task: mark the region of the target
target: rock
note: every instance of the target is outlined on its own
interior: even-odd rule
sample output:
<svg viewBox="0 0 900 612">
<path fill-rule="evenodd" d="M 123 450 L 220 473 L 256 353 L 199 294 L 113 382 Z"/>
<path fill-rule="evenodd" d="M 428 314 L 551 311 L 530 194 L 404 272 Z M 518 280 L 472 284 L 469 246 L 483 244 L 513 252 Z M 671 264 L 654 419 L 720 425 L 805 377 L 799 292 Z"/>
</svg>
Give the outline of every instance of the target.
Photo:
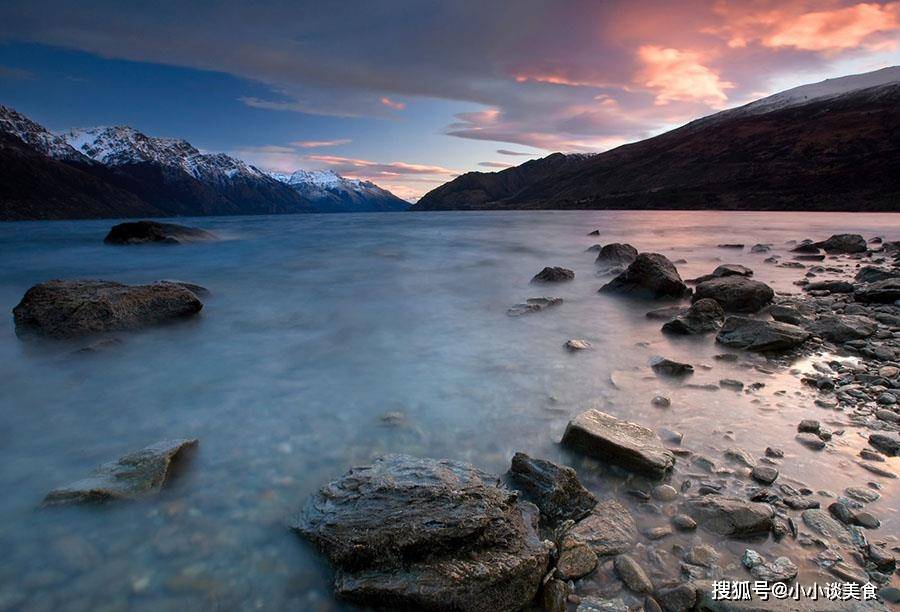
<svg viewBox="0 0 900 612">
<path fill-rule="evenodd" d="M 812 246 L 822 249 L 831 254 L 849 254 L 866 252 L 868 249 L 865 239 L 861 236 L 857 234 L 838 234 L 832 236 L 826 240 L 815 243 Z"/>
<path fill-rule="evenodd" d="M 774 297 L 774 291 L 764 283 L 741 276 L 732 275 L 713 279 L 702 282 L 696 286 L 692 299 L 694 302 L 706 298 L 716 300 L 725 311 L 731 312 L 748 313 L 756 312 L 771 302 Z"/>
<path fill-rule="evenodd" d="M 526 498 L 537 506 L 543 514 L 553 522 L 559 522 L 569 519 L 577 521 L 590 513 L 597 502 L 596 497 L 582 486 L 574 469 L 567 466 L 560 466 L 547 460 L 533 458 L 524 453 L 517 452 L 513 457 L 507 477 L 511 486 L 522 491 Z"/>
<path fill-rule="evenodd" d="M 742 564 L 749 569 L 756 567 L 764 563 L 764 558 L 758 552 L 751 549 L 746 549 L 741 560 Z"/>
<path fill-rule="evenodd" d="M 176 244 L 208 240 L 213 240 L 217 238 L 214 234 L 202 229 L 174 224 L 151 221 L 138 221 L 118 224 L 112 227 L 104 240 L 107 244 L 128 245 L 148 243 L 155 243 Z"/>
<path fill-rule="evenodd" d="M 672 517 L 672 523 L 679 531 L 694 531 L 697 527 L 697 523 L 689 516 L 685 514 L 677 514 Z"/>
<path fill-rule="evenodd" d="M 598 252 L 602 249 L 603 245 L 598 243 L 595 243 L 586 249 L 585 252 Z"/>
<path fill-rule="evenodd" d="M 765 450 L 765 456 L 772 458 L 783 458 L 784 454 L 783 450 L 777 448 L 767 447 Z"/>
<path fill-rule="evenodd" d="M 626 508 L 614 500 L 600 501 L 588 516 L 574 525 L 568 534 L 589 545 L 596 555 L 601 556 L 621 554 L 631 549 L 637 539 L 637 529 L 632 516 Z"/>
<path fill-rule="evenodd" d="M 721 379 L 719 382 L 720 386 L 738 391 L 743 390 L 744 386 L 743 382 L 735 379 Z"/>
<path fill-rule="evenodd" d="M 750 253 L 766 253 L 771 251 L 771 245 L 757 243 L 750 248 Z"/>
<path fill-rule="evenodd" d="M 820 429 L 820 425 L 819 421 L 812 419 L 804 419 L 798 424 L 797 431 L 801 433 L 813 433 L 818 434 Z"/>
<path fill-rule="evenodd" d="M 881 523 L 875 516 L 868 512 L 858 512 L 853 515 L 852 520 L 853 524 L 869 529 L 879 529 Z"/>
<path fill-rule="evenodd" d="M 732 249 L 741 250 L 744 248 L 744 244 L 734 243 L 725 243 L 723 244 L 719 244 L 717 248 L 728 249 Z"/>
<path fill-rule="evenodd" d="M 900 438 L 895 436 L 893 437 L 883 434 L 876 433 L 870 435 L 868 439 L 869 444 L 883 453 L 889 456 L 896 456 L 900 455 Z"/>
<path fill-rule="evenodd" d="M 849 566 L 842 562 L 837 562 L 829 568 L 830 572 L 839 578 L 847 582 L 853 582 L 861 585 L 869 582 L 868 578 L 866 574 Z"/>
<path fill-rule="evenodd" d="M 849 497 L 860 502 L 869 503 L 876 501 L 880 498 L 880 494 L 873 490 L 854 487 L 849 487 L 843 492 Z"/>
<path fill-rule="evenodd" d="M 846 525 L 852 523 L 853 517 L 852 511 L 843 502 L 832 502 L 828 507 L 829 513 L 837 520 Z"/>
<path fill-rule="evenodd" d="M 813 241 L 807 239 L 801 242 L 791 250 L 791 252 L 800 253 L 811 253 L 816 254 L 820 252 L 820 248 L 813 243 Z"/>
<path fill-rule="evenodd" d="M 573 352 L 592 349 L 592 345 L 585 340 L 579 339 L 569 339 L 564 345 L 565 348 Z"/>
<path fill-rule="evenodd" d="M 703 544 L 699 544 L 690 548 L 685 556 L 685 561 L 691 564 L 709 568 L 715 567 L 719 558 L 719 554 L 715 549 L 708 545 Z"/>
<path fill-rule="evenodd" d="M 629 265 L 638 257 L 638 252 L 634 247 L 629 244 L 615 243 L 605 245 L 601 248 L 596 259 L 596 263 L 608 266 L 620 266 L 624 267 Z"/>
<path fill-rule="evenodd" d="M 778 470 L 770 466 L 758 465 L 753 468 L 751 473 L 751 477 L 758 482 L 765 485 L 768 485 L 774 482 L 778 477 Z"/>
<path fill-rule="evenodd" d="M 697 598 L 697 593 L 695 589 L 689 585 L 685 584 L 679 584 L 679 585 L 658 590 L 655 597 L 666 612 L 686 612 L 693 609 Z"/>
<path fill-rule="evenodd" d="M 823 537 L 828 538 L 835 538 L 842 543 L 847 544 L 851 543 L 850 535 L 844 527 L 823 511 L 819 509 L 806 509 L 801 514 L 802 520 L 810 530 Z"/>
<path fill-rule="evenodd" d="M 773 524 L 774 512 L 771 506 L 767 504 L 747 501 L 735 498 L 724 497 L 717 495 L 707 495 L 702 497 L 692 499 L 685 503 L 685 510 L 701 527 L 719 535 L 739 537 L 765 533 L 771 530 Z"/>
<path fill-rule="evenodd" d="M 560 282 L 573 280 L 575 276 L 574 271 L 561 267 L 546 267 L 532 278 L 532 283 L 537 283 Z"/>
<path fill-rule="evenodd" d="M 559 555 L 556 567 L 557 574 L 564 580 L 574 580 L 582 577 L 590 573 L 596 568 L 598 561 L 597 554 L 593 551 L 588 543 L 573 535 L 565 535 L 562 540 L 559 547 Z"/>
<path fill-rule="evenodd" d="M 71 338 L 105 332 L 132 330 L 194 315 L 204 306 L 194 293 L 177 284 L 167 283 L 131 286 L 107 281 L 89 280 L 53 280 L 32 286 L 13 310 L 17 336 L 21 337 L 44 336 L 58 339 Z"/>
<path fill-rule="evenodd" d="M 795 510 L 803 510 L 816 508 L 820 508 L 820 501 L 806 497 L 802 497 L 798 495 L 792 495 L 790 496 L 784 497 L 782 501 L 786 506 Z"/>
<path fill-rule="evenodd" d="M 651 400 L 651 405 L 661 408 L 666 408 L 670 406 L 671 402 L 669 398 L 662 396 L 656 395 Z"/>
<path fill-rule="evenodd" d="M 122 457 L 116 461 L 102 465 L 90 476 L 50 491 L 43 500 L 42 506 L 104 502 L 116 500 L 131 500 L 158 493 L 171 475 L 173 464 L 186 455 L 188 450 L 197 446 L 198 439 L 175 439 L 162 441 Z"/>
<path fill-rule="evenodd" d="M 575 612 L 629 612 L 629 606 L 625 604 L 621 598 L 609 599 L 602 599 L 594 597 L 584 597 L 581 600 Z"/>
<path fill-rule="evenodd" d="M 878 590 L 878 596 L 883 599 L 893 604 L 900 604 L 900 589 L 893 587 L 884 587 Z"/>
<path fill-rule="evenodd" d="M 652 358 L 650 362 L 651 368 L 656 374 L 661 376 L 678 377 L 686 376 L 693 373 L 694 370 L 692 365 L 678 362 L 658 356 Z"/>
<path fill-rule="evenodd" d="M 680 298 L 690 295 L 690 289 L 684 284 L 675 267 L 664 255 L 653 253 L 641 253 L 628 267 L 624 272 L 602 287 L 599 291 L 656 299 L 667 297 Z"/>
<path fill-rule="evenodd" d="M 566 602 L 570 590 L 566 582 L 556 579 L 551 579 L 542 587 L 540 598 L 541 607 L 546 612 L 566 612 L 567 607 Z"/>
<path fill-rule="evenodd" d="M 826 442 L 824 441 L 818 436 L 814 434 L 804 433 L 800 433 L 795 436 L 796 440 L 803 445 L 813 450 L 821 450 L 826 446 Z"/>
<path fill-rule="evenodd" d="M 873 266 L 864 266 L 858 270 L 854 278 L 859 282 L 864 283 L 870 283 L 892 278 L 900 277 L 900 271 L 890 270 Z"/>
<path fill-rule="evenodd" d="M 678 494 L 677 490 L 670 485 L 666 484 L 654 486 L 653 493 L 653 497 L 663 502 L 667 502 L 672 501 L 677 498 Z"/>
<path fill-rule="evenodd" d="M 769 313 L 775 321 L 798 326 L 803 326 L 809 322 L 809 320 L 797 310 L 793 308 L 780 305 L 772 305 L 768 310 Z"/>
<path fill-rule="evenodd" d="M 675 317 L 686 314 L 688 309 L 681 306 L 669 306 L 652 310 L 647 312 L 645 316 L 649 319 L 668 321 Z"/>
<path fill-rule="evenodd" d="M 537 536 L 533 506 L 495 484 L 496 479 L 465 463 L 416 458 L 403 455 L 390 455 L 377 458 L 371 465 L 357 467 L 311 496 L 293 528 L 319 548 L 336 567 L 335 590 L 338 596 L 362 605 L 438 610 L 511 611 L 524 607 L 535 597 L 547 567 L 549 552 Z"/>
<path fill-rule="evenodd" d="M 746 549 L 742 562 L 750 571 L 753 576 L 758 580 L 762 580 L 770 583 L 777 582 L 788 582 L 796 578 L 798 571 L 797 566 L 788 558 L 783 556 L 770 563 L 766 563 L 760 555 L 751 549 Z"/>
<path fill-rule="evenodd" d="M 900 374 L 900 368 L 893 366 L 884 366 L 879 369 L 879 376 L 884 378 L 889 379 L 897 378 Z"/>
<path fill-rule="evenodd" d="M 807 331 L 832 342 L 841 344 L 848 341 L 866 338 L 872 335 L 877 330 L 877 323 L 867 317 L 856 315 L 845 315 L 841 316 L 828 315 L 820 317 L 804 326 Z"/>
<path fill-rule="evenodd" d="M 825 280 L 807 283 L 803 288 L 804 291 L 826 291 L 835 294 L 844 294 L 853 293 L 854 287 L 852 283 L 841 280 Z"/>
<path fill-rule="evenodd" d="M 640 594 L 647 594 L 653 592 L 653 585 L 643 568 L 631 557 L 623 554 L 616 557 L 614 561 L 614 567 L 616 572 L 622 581 L 634 592 Z"/>
<path fill-rule="evenodd" d="M 687 311 L 677 316 L 663 325 L 661 331 L 679 335 L 696 335 L 716 331 L 720 328 L 725 318 L 724 310 L 714 299 L 699 299 Z"/>
<path fill-rule="evenodd" d="M 734 447 L 725 449 L 724 454 L 725 458 L 750 468 L 754 467 L 755 461 L 751 455 L 742 449 Z"/>
<path fill-rule="evenodd" d="M 886 573 L 893 573 L 896 569 L 896 560 L 890 552 L 884 548 L 869 543 L 866 553 L 867 559 L 876 565 L 879 571 Z"/>
<path fill-rule="evenodd" d="M 580 414 L 568 424 L 561 443 L 598 459 L 612 462 L 637 472 L 654 477 L 662 477 L 674 466 L 675 456 L 663 446 L 661 441 L 653 431 L 640 425 L 617 419 L 611 415 L 592 409 Z"/>
<path fill-rule="evenodd" d="M 528 298 L 524 304 L 517 304 L 507 310 L 507 315 L 516 317 L 540 311 L 550 307 L 557 306 L 563 303 L 563 299 L 558 297 L 541 297 L 537 298 Z"/>
<path fill-rule="evenodd" d="M 783 352 L 800 346 L 810 338 L 811 334 L 799 327 L 785 323 L 764 321 L 737 316 L 729 316 L 716 337 L 717 342 L 727 346 L 758 352 Z"/>
<path fill-rule="evenodd" d="M 753 271 L 751 269 L 741 265 L 735 264 L 724 264 L 719 266 L 710 274 L 686 281 L 688 282 L 698 284 L 715 278 L 719 278 L 729 276 L 743 276 L 748 277 L 753 275 Z"/>
<path fill-rule="evenodd" d="M 891 278 L 870 283 L 857 288 L 854 293 L 854 299 L 859 302 L 870 303 L 893 303 L 900 299 L 900 278 Z"/>
</svg>

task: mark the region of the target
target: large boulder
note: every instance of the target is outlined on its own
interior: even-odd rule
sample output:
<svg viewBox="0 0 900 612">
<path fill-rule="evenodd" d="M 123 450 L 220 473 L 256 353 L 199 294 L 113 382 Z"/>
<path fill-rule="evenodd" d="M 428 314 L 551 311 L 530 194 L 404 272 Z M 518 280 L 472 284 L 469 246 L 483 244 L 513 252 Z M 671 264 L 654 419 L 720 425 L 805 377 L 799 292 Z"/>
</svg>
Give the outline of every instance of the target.
<svg viewBox="0 0 900 612">
<path fill-rule="evenodd" d="M 801 345 L 812 336 L 810 332 L 791 324 L 772 321 L 765 321 L 737 316 L 729 316 L 720 330 L 716 337 L 717 342 L 730 347 L 759 352 L 780 352 L 789 350 Z"/>
<path fill-rule="evenodd" d="M 706 298 L 695 301 L 687 311 L 673 318 L 662 326 L 662 332 L 678 335 L 697 335 L 719 330 L 725 318 L 725 312 L 718 302 L 711 299 Z"/>
<path fill-rule="evenodd" d="M 55 338 L 69 338 L 104 332 L 132 330 L 194 315 L 202 309 L 203 304 L 193 292 L 179 284 L 171 282 L 132 286 L 102 280 L 53 280 L 32 286 L 13 310 L 17 336 L 45 336 Z"/>
<path fill-rule="evenodd" d="M 753 275 L 752 269 L 738 264 L 723 264 L 716 267 L 712 273 L 687 281 L 695 284 L 704 282 L 716 278 L 720 278 L 728 276 L 741 276 L 748 277 Z"/>
<path fill-rule="evenodd" d="M 624 267 L 629 265 L 638 257 L 638 252 L 636 248 L 629 244 L 617 243 L 612 243 L 604 246 L 600 249 L 595 263 L 609 267 L 620 266 Z"/>
<path fill-rule="evenodd" d="M 689 297 L 691 291 L 685 284 L 679 275 L 676 268 L 665 256 L 655 253 L 640 253 L 625 271 L 601 288 L 599 292 L 608 292 L 655 299 L 668 297 L 675 298 Z"/>
<path fill-rule="evenodd" d="M 569 422 L 562 439 L 562 444 L 595 458 L 617 464 L 628 469 L 653 477 L 659 478 L 664 476 L 673 468 L 675 461 L 674 454 L 665 448 L 661 440 L 652 430 L 637 424 L 620 420 L 608 414 L 595 409 L 590 409 L 580 414 Z"/>
<path fill-rule="evenodd" d="M 198 443 L 198 439 L 175 439 L 160 442 L 124 456 L 113 462 L 102 465 L 90 476 L 50 491 L 43 500 L 43 505 L 47 506 L 86 503 L 96 503 L 117 500 L 130 500 L 158 493 L 170 477 L 174 463 L 180 459 L 188 450 L 194 448 Z"/>
<path fill-rule="evenodd" d="M 767 504 L 716 495 L 707 495 L 701 497 L 693 498 L 685 502 L 684 509 L 702 528 L 722 536 L 740 537 L 766 533 L 771 530 L 775 514 L 773 508 Z"/>
<path fill-rule="evenodd" d="M 813 244 L 813 246 L 824 250 L 828 253 L 835 254 L 849 254 L 866 252 L 868 248 L 866 241 L 861 235 L 855 234 L 836 234 L 825 240 Z"/>
<path fill-rule="evenodd" d="M 560 282 L 573 280 L 575 276 L 574 271 L 561 267 L 545 267 L 532 278 L 532 283 L 539 283 Z"/>
<path fill-rule="evenodd" d="M 168 223 L 163 223 L 152 221 L 138 221 L 118 224 L 112 227 L 103 241 L 109 244 L 128 245 L 134 244 L 153 243 L 176 244 L 216 239 L 215 235 L 203 229 Z"/>
<path fill-rule="evenodd" d="M 527 499 L 535 504 L 551 522 L 560 522 L 566 520 L 578 520 L 589 514 L 597 502 L 595 496 L 582 486 L 574 469 L 567 466 L 560 466 L 550 461 L 531 457 L 525 453 L 517 452 L 513 457 L 510 469 L 507 473 L 507 479 L 511 487 L 521 490 Z"/>
<path fill-rule="evenodd" d="M 466 463 L 391 455 L 377 458 L 371 465 L 352 468 L 347 474 L 322 488 L 310 498 L 293 528 L 323 552 L 336 567 L 335 586 L 336 595 L 362 605 L 387 608 L 487 612 L 520 610 L 534 599 L 548 566 L 549 551 L 538 538 L 536 527 L 537 510 L 531 504 L 518 500 L 516 493 L 498 486 L 496 479 Z"/>
<path fill-rule="evenodd" d="M 805 329 L 822 338 L 831 342 L 839 343 L 866 338 L 874 334 L 877 329 L 877 323 L 867 317 L 859 315 L 824 315 L 805 325 Z"/>
<path fill-rule="evenodd" d="M 864 283 L 871 283 L 892 278 L 896 278 L 900 277 L 900 270 L 881 268 L 874 266 L 864 266 L 858 270 L 854 278 L 859 282 Z"/>
<path fill-rule="evenodd" d="M 756 312 L 771 302 L 774 297 L 774 291 L 766 284 L 743 276 L 731 275 L 705 281 L 697 285 L 692 299 L 696 302 L 701 299 L 712 299 L 719 303 L 725 311 L 745 313 Z"/>
<path fill-rule="evenodd" d="M 900 300 L 900 278 L 889 278 L 882 280 L 870 283 L 857 288 L 854 293 L 854 299 L 859 302 L 876 303 L 891 303 Z"/>
</svg>

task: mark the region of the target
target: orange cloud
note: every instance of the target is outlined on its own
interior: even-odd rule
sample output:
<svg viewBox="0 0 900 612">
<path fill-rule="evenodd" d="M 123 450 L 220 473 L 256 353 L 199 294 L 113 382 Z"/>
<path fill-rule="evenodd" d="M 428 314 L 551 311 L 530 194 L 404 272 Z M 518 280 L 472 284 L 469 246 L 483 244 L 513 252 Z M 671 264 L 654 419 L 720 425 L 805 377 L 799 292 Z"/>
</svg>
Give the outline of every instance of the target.
<svg viewBox="0 0 900 612">
<path fill-rule="evenodd" d="M 452 175 L 458 174 L 456 171 L 439 166 L 416 164 L 412 164 L 405 162 L 378 162 L 362 159 L 325 155 L 310 155 L 305 158 L 310 161 L 318 162 L 327 166 L 343 168 L 346 173 L 351 169 L 366 169 L 381 174 L 397 175 L 408 174 L 429 174 Z"/>
<path fill-rule="evenodd" d="M 404 110 L 406 107 L 406 103 L 394 101 L 387 97 L 382 97 L 380 101 L 384 105 L 392 109 L 397 110 Z"/>
<path fill-rule="evenodd" d="M 674 101 L 689 102 L 701 102 L 713 107 L 721 107 L 728 99 L 725 90 L 736 87 L 733 83 L 721 80 L 717 73 L 701 63 L 702 58 L 699 52 L 681 50 L 653 45 L 643 45 L 638 50 L 638 57 L 644 67 L 635 75 L 635 82 L 656 92 L 655 105 L 664 105 Z"/>
<path fill-rule="evenodd" d="M 291 145 L 302 148 L 316 148 L 338 146 L 352 143 L 352 139 L 335 139 L 337 140 L 321 141 L 294 141 L 290 143 Z"/>
</svg>

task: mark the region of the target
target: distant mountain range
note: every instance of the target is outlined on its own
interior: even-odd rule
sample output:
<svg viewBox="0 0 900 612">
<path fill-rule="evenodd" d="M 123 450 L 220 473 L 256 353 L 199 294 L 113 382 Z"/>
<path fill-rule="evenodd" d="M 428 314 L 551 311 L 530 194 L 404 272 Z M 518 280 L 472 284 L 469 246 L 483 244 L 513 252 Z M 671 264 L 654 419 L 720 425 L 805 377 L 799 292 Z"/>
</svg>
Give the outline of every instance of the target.
<svg viewBox="0 0 900 612">
<path fill-rule="evenodd" d="M 345 179 L 331 172 L 298 172 L 288 177 L 268 174 L 242 161 L 224 154 L 204 154 L 184 140 L 152 137 L 126 126 L 77 129 L 61 134 L 55 134 L 11 108 L 0 106 L 0 220 L 167 216 L 183 216 L 405 210 L 410 204 L 369 182 Z"/>
<path fill-rule="evenodd" d="M 495 173 L 469 172 L 429 192 L 410 210 L 591 209 L 672 209 L 900 211 L 900 66 L 869 73 L 838 78 L 796 88 L 736 108 L 705 117 L 658 136 L 590 156 L 555 154 Z"/>
</svg>

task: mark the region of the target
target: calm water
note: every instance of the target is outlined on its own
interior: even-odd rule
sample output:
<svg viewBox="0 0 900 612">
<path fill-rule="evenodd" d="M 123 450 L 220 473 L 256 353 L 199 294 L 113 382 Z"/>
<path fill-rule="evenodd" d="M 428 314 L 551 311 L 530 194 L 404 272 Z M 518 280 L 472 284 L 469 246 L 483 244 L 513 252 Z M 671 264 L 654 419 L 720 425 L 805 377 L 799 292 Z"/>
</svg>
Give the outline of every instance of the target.
<svg viewBox="0 0 900 612">
<path fill-rule="evenodd" d="M 650 426 L 685 432 L 683 446 L 721 462 L 724 448 L 738 446 L 758 457 L 770 444 L 786 450 L 780 481 L 834 491 L 877 479 L 851 461 L 863 440 L 852 427 L 825 452 L 813 453 L 792 442 L 797 421 L 805 417 L 841 423 L 841 415 L 813 407 L 814 394 L 789 373 L 764 374 L 749 356 L 735 364 L 718 362 L 713 340 L 667 340 L 644 314 L 648 308 L 600 294 L 590 244 L 621 241 L 688 262 L 677 266 L 685 279 L 709 272 L 721 262 L 746 264 L 779 291 L 792 292 L 803 272 L 763 264 L 764 255 L 718 249 L 718 243 L 772 243 L 782 253 L 788 241 L 849 231 L 900 239 L 899 215 L 762 213 L 529 212 L 250 217 L 193 220 L 228 239 L 221 242 L 170 247 L 110 247 L 102 243 L 109 221 L 0 224 L 0 378 L 0 609 L 334 609 L 327 566 L 284 526 L 312 490 L 350 467 L 384 451 L 467 460 L 499 474 L 517 449 L 577 465 L 584 480 L 601 498 L 641 484 L 606 475 L 602 467 L 567 455 L 556 445 L 570 416 L 593 406 Z M 201 316 L 192 322 L 121 336 L 125 343 L 93 355 L 71 355 L 74 345 L 25 345 L 15 337 L 10 311 L 28 287 L 45 279 L 101 278 L 131 283 L 180 278 L 210 288 Z M 99 464 L 165 437 L 200 437 L 199 451 L 160 497 L 140 503 L 34 511 L 47 490 L 84 475 Z M 666 384 L 648 373 L 647 360 L 657 354 L 694 363 L 696 384 L 730 378 L 767 384 L 756 394 L 689 389 Z M 897 485 L 885 480 L 884 497 L 868 508 L 884 522 L 878 536 L 900 532 Z M 538 295 L 560 295 L 566 302 L 556 309 L 520 318 L 507 317 L 507 307 Z M 814 553 L 785 544 L 756 544 L 763 553 L 786 552 L 802 567 L 801 582 L 824 581 L 807 559 Z M 575 269 L 575 282 L 541 288 L 528 282 L 546 264 Z M 589 340 L 598 350 L 569 355 L 561 346 L 569 337 Z M 666 523 L 666 518 L 635 509 L 640 528 Z M 653 544 L 663 552 L 702 536 L 689 534 Z M 699 471 L 680 460 L 673 483 Z M 405 415 L 400 425 L 386 425 L 380 417 L 391 411 Z M 650 405 L 658 392 L 673 399 L 665 411 Z M 735 478 L 728 487 L 749 486 L 749 479 Z M 900 473 L 900 459 L 881 464 Z M 738 556 L 744 544 L 726 545 Z"/>
</svg>

